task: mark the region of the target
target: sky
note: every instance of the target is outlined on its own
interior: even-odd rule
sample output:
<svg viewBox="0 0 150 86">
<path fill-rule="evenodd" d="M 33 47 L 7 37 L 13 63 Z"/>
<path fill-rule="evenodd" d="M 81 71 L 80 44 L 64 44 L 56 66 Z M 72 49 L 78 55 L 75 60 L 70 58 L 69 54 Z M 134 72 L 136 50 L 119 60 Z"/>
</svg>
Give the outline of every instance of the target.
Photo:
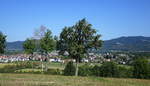
<svg viewBox="0 0 150 86">
<path fill-rule="evenodd" d="M 6 36 L 7 34 L 7 41 L 11 42 L 14 41 L 22 41 L 33 36 L 34 31 L 42 25 L 43 25 L 50 29 L 53 33 L 53 35 L 57 35 L 58 37 L 61 32 L 63 27 L 67 26 L 71 26 L 75 24 L 78 21 L 84 18 L 86 18 L 88 22 L 92 24 L 94 29 L 95 28 L 98 32 L 98 34 L 101 34 L 103 40 L 108 40 L 114 38 L 116 38 L 122 36 L 146 36 L 150 37 L 150 0 L 0 0 L 0 31 L 2 31 Z"/>
</svg>

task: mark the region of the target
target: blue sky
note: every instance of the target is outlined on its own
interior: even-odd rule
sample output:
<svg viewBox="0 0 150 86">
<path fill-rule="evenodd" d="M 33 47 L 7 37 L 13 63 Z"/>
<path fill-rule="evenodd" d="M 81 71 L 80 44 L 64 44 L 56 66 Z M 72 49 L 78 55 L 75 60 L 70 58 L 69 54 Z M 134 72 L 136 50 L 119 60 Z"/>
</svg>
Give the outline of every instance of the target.
<svg viewBox="0 0 150 86">
<path fill-rule="evenodd" d="M 97 29 L 99 34 L 102 34 L 102 40 L 106 40 L 122 36 L 150 36 L 150 0 L 0 0 L 0 31 L 7 35 L 7 41 L 11 41 L 24 40 L 27 38 L 32 36 L 35 29 L 41 27 L 39 26 L 43 25 L 47 27 L 52 31 L 54 35 L 59 35 L 59 34 L 64 26 L 70 26 L 74 24 L 79 20 L 83 18 L 85 18 L 92 24 L 95 29 Z"/>
</svg>

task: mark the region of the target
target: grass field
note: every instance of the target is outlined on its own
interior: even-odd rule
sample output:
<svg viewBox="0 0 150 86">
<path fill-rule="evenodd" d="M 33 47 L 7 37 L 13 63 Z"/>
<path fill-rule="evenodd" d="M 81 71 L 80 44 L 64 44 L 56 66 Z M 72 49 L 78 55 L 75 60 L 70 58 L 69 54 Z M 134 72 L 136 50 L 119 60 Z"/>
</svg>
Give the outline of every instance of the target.
<svg viewBox="0 0 150 86">
<path fill-rule="evenodd" d="M 52 68 L 57 69 L 64 69 L 66 65 L 66 64 L 59 63 L 55 62 L 49 62 L 48 64 L 47 62 L 48 68 L 54 69 Z M 0 68 L 2 68 L 7 65 L 14 65 L 16 63 L 0 63 Z M 98 66 L 102 65 L 99 63 L 90 63 L 93 65 L 100 65 Z M 129 68 L 130 68 L 130 66 L 124 65 L 120 65 L 118 66 L 123 66 Z M 79 66 L 87 64 L 88 63 L 80 63 Z M 43 62 L 44 65 L 46 63 L 44 62 Z M 37 62 L 39 61 L 35 61 L 33 62 Z M 42 64 L 41 62 L 38 63 Z M 32 62 L 31 60 L 30 62 Z M 90 64 L 89 62 L 88 64 Z"/>
<path fill-rule="evenodd" d="M 66 76 L 50 75 L 34 74 L 0 74 L 0 86 L 150 86 L 150 80 L 134 79 L 126 79 L 112 78 L 108 78 L 92 77 L 80 77 Z"/>
<path fill-rule="evenodd" d="M 7 65 L 15 65 L 12 63 L 0 63 L 0 68 L 2 68 Z"/>
</svg>

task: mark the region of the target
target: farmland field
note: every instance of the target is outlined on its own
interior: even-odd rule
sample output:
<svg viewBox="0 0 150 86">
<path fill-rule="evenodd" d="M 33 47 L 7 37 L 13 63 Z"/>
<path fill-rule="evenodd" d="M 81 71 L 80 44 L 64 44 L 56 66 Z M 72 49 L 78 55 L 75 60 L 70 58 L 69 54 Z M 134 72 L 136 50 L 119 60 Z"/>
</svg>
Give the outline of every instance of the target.
<svg viewBox="0 0 150 86">
<path fill-rule="evenodd" d="M 93 77 L 80 77 L 66 76 L 50 75 L 34 74 L 0 74 L 0 86 L 150 86 L 150 80 L 134 79 L 125 79 L 109 78 Z"/>
</svg>

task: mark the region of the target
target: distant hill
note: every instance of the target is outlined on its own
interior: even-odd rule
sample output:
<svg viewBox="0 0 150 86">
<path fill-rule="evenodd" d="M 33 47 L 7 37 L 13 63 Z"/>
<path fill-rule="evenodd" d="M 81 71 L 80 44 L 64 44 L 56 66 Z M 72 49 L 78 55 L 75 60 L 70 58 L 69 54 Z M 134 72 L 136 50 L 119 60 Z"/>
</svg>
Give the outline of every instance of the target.
<svg viewBox="0 0 150 86">
<path fill-rule="evenodd" d="M 105 41 L 102 48 L 103 51 L 150 51 L 150 37 L 136 36 L 129 36 L 127 37 L 122 37 L 110 40 Z"/>
<path fill-rule="evenodd" d="M 114 39 L 104 41 L 102 48 L 100 51 L 150 51 L 150 37 L 136 36 L 129 36 L 127 37 L 121 37 Z M 15 42 L 7 42 L 7 50 L 23 50 L 23 46 L 22 45 L 24 41 L 17 41 Z"/>
<path fill-rule="evenodd" d="M 7 42 L 6 45 L 6 50 L 20 50 L 18 51 L 23 50 L 23 42 L 25 41 L 17 41 L 13 42 Z"/>
</svg>

